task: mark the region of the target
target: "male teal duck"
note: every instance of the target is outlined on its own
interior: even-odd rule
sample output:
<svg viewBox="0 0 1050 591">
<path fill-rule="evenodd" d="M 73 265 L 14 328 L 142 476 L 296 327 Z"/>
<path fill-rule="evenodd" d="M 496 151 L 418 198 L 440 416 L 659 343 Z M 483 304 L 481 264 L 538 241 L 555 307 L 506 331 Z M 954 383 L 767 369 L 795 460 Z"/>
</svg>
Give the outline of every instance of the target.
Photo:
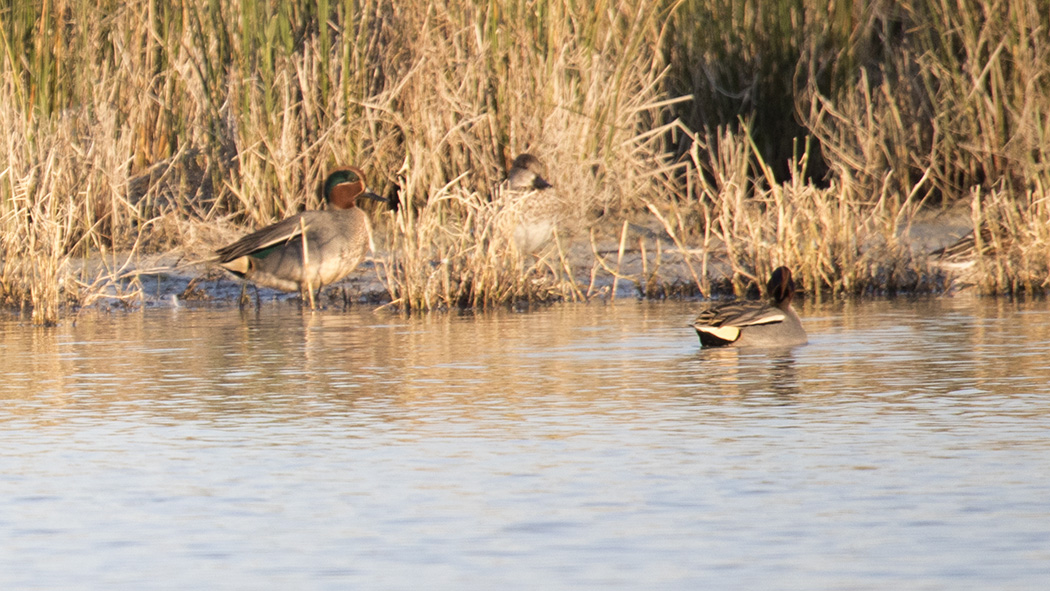
<svg viewBox="0 0 1050 591">
<path fill-rule="evenodd" d="M 806 344 L 807 336 L 791 303 L 796 291 L 790 269 L 782 266 L 774 270 L 767 286 L 771 302 L 747 301 L 738 301 L 708 304 L 701 312 L 693 323 L 703 347 L 745 346 L 784 347 Z"/>
<path fill-rule="evenodd" d="M 539 159 L 528 153 L 522 153 L 515 158 L 507 174 L 507 179 L 501 188 L 501 193 L 513 203 L 518 215 L 517 223 L 514 225 L 512 238 L 519 251 L 523 253 L 532 253 L 538 250 L 549 241 L 558 222 L 561 205 L 552 191 L 546 191 L 554 186 L 544 178 L 545 168 Z"/>
<path fill-rule="evenodd" d="M 364 172 L 353 166 L 331 170 L 322 187 L 322 196 L 328 206 L 323 211 L 305 211 L 247 235 L 235 242 L 216 251 L 218 263 L 230 272 L 255 284 L 289 292 L 298 290 L 309 295 L 312 303 L 314 292 L 345 277 L 359 265 L 370 245 L 371 227 L 367 214 L 356 206 L 358 198 L 365 197 L 388 204 L 388 200 L 366 190 Z"/>
</svg>

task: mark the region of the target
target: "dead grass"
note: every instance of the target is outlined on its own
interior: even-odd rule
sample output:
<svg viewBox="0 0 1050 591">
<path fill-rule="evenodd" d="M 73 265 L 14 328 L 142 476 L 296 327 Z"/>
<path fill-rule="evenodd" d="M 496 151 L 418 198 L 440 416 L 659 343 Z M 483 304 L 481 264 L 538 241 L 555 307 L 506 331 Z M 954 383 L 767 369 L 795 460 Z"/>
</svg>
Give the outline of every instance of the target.
<svg viewBox="0 0 1050 591">
<path fill-rule="evenodd" d="M 393 303 L 414 311 L 594 297 L 630 281 L 642 295 L 683 293 L 683 280 L 707 295 L 725 272 L 739 291 L 780 264 L 791 265 L 814 295 L 935 288 L 926 259 L 906 242 L 907 228 L 920 209 L 963 200 L 973 203 L 973 224 L 997 229 L 996 259 L 982 254 L 975 283 L 987 293 L 1046 292 L 1050 106 L 1050 18 L 1039 1 L 963 4 L 931 0 L 896 3 L 802 3 L 767 12 L 748 2 L 723 20 L 724 7 L 704 0 L 576 2 L 294 2 L 188 3 L 180 9 L 141 0 L 112 4 L 75 1 L 14 4 L 0 12 L 0 296 L 6 305 L 31 309 L 34 322 L 54 323 L 65 310 L 107 299 L 134 302 L 141 294 L 131 262 L 141 253 L 180 247 L 206 254 L 217 228 L 253 228 L 318 204 L 315 190 L 330 165 L 355 163 L 367 170 L 372 190 L 400 195 L 398 214 L 373 214 L 382 245 L 380 275 Z M 512 157 L 525 150 L 543 158 L 565 203 L 557 238 L 538 255 L 513 252 L 507 231 L 518 211 L 490 195 Z M 791 125 L 775 125 L 768 113 L 793 120 L 812 140 L 798 139 L 789 159 L 770 139 L 789 141 Z M 627 220 L 650 220 L 662 236 L 637 235 Z M 712 123 L 707 106 L 746 116 Z M 819 146 L 828 178 L 810 177 Z M 691 97 L 667 91 L 686 78 L 696 91 Z M 676 119 L 688 105 L 701 106 L 699 118 Z M 590 239 L 591 253 L 582 260 L 572 246 Z M 86 275 L 81 258 L 107 261 Z"/>
<path fill-rule="evenodd" d="M 1042 186 L 1019 196 L 1001 188 L 987 193 L 976 187 L 971 195 L 973 227 L 988 229 L 987 239 L 982 231 L 974 234 L 976 242 L 973 252 L 973 267 L 966 277 L 984 294 L 1019 294 L 1044 293 L 1050 290 L 1050 210 L 1050 196 Z"/>
<path fill-rule="evenodd" d="M 381 276 L 392 298 L 392 304 L 408 311 L 457 308 L 487 308 L 503 305 L 516 305 L 582 297 L 556 239 L 539 256 L 521 252 L 515 248 L 513 234 L 519 213 L 513 206 L 504 208 L 499 200 L 490 201 L 488 196 L 459 190 L 446 190 L 436 194 L 422 209 L 405 211 L 397 215 L 389 256 L 381 259 Z"/>
</svg>

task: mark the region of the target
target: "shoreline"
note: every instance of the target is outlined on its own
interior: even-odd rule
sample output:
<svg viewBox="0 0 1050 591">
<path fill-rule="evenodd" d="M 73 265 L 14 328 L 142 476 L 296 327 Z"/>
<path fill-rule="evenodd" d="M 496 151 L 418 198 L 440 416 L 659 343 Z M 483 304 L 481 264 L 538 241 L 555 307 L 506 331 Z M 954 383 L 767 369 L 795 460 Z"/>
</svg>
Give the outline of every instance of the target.
<svg viewBox="0 0 1050 591">
<path fill-rule="evenodd" d="M 711 288 L 707 296 L 702 295 L 686 262 L 687 256 L 697 271 L 704 250 L 692 247 L 683 254 L 653 220 L 630 222 L 634 243 L 621 251 L 610 227 L 603 228 L 604 238 L 593 243 L 579 234 L 563 242 L 566 260 L 571 264 L 576 285 L 585 297 L 580 301 L 622 299 L 699 301 L 733 296 L 732 269 L 723 250 L 707 252 L 707 275 Z M 210 305 L 237 307 L 244 283 L 207 261 L 187 262 L 191 251 L 201 252 L 200 244 L 194 248 L 155 254 L 114 253 L 107 256 L 111 268 L 120 264 L 129 266 L 118 280 L 107 279 L 102 257 L 70 260 L 70 274 L 83 283 L 102 282 L 102 290 L 88 296 L 89 302 L 70 311 L 75 314 L 91 309 L 152 308 Z M 346 279 L 324 288 L 322 309 L 370 306 L 377 309 L 391 306 L 391 297 L 379 274 L 384 266 L 398 258 L 382 247 L 371 255 Z M 934 212 L 910 225 L 907 241 L 915 253 L 926 253 L 952 243 L 970 230 L 959 213 Z M 919 277 L 923 285 L 940 287 L 915 290 L 880 288 L 862 293 L 836 296 L 829 293 L 816 294 L 806 287 L 801 295 L 807 300 L 821 300 L 832 297 L 881 297 L 891 295 L 942 296 L 975 291 L 959 281 L 965 273 L 940 267 L 930 261 L 928 277 Z M 261 287 L 257 293 L 261 305 L 296 302 L 300 294 Z M 547 301 L 514 301 L 488 308 L 524 309 L 572 299 L 558 298 Z M 556 247 L 549 245 L 542 254 L 548 261 L 559 256 Z M 246 294 L 254 300 L 257 291 L 249 283 Z M 645 262 L 638 240 L 645 244 Z M 603 258 L 604 266 L 596 261 L 595 252 Z M 439 308 L 448 312 L 457 308 Z"/>
</svg>

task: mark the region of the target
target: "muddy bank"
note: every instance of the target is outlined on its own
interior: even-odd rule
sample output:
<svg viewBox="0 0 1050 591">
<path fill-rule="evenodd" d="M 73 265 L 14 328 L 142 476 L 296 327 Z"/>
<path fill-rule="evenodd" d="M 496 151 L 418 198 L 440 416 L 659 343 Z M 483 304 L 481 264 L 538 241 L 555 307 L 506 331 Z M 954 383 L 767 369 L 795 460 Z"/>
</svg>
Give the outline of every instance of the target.
<svg viewBox="0 0 1050 591">
<path fill-rule="evenodd" d="M 629 223 L 625 236 L 621 223 L 597 225 L 586 232 L 574 232 L 561 239 L 562 252 L 571 266 L 577 286 L 586 299 L 633 298 L 641 297 L 695 299 L 703 297 L 696 278 L 707 275 L 709 295 L 721 296 L 731 292 L 732 267 L 721 242 L 713 241 L 707 250 L 684 241 L 681 249 L 656 220 L 640 217 Z M 84 308 L 174 307 L 208 305 L 237 305 L 244 296 L 264 304 L 283 303 L 301 305 L 299 295 L 248 285 L 206 260 L 209 245 L 196 244 L 184 251 L 139 256 L 113 255 L 103 262 L 100 258 L 72 261 L 70 270 L 81 284 L 96 286 L 96 293 L 83 303 Z M 383 236 L 377 234 L 377 248 L 350 277 L 324 289 L 321 302 L 325 308 L 390 305 L 392 298 L 383 280 L 386 265 L 397 263 L 397 256 L 385 247 Z M 954 242 L 970 231 L 968 212 L 961 208 L 924 213 L 911 224 L 903 237 L 917 258 Z M 966 268 L 940 266 L 931 258 L 926 285 L 937 287 L 923 291 L 944 293 L 967 290 Z M 529 259 L 539 274 L 546 264 L 557 264 L 560 256 L 556 245 L 550 245 Z M 117 280 L 111 280 L 115 270 L 123 267 Z"/>
</svg>

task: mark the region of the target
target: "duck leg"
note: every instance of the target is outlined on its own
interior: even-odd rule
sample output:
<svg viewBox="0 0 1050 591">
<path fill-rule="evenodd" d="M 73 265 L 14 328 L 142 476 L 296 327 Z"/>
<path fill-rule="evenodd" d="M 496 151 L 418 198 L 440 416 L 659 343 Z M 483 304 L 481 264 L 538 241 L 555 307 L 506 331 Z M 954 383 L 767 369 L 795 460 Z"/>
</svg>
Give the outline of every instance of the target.
<svg viewBox="0 0 1050 591">
<path fill-rule="evenodd" d="M 242 282 L 242 289 L 240 292 L 238 299 L 238 305 L 241 310 L 245 309 L 250 300 L 249 296 L 247 294 L 247 289 L 248 285 L 247 282 Z"/>
<path fill-rule="evenodd" d="M 242 282 L 242 289 L 238 298 L 238 304 L 240 309 L 243 310 L 251 303 L 251 297 L 248 292 L 249 282 Z M 256 310 L 261 309 L 261 297 L 260 292 L 257 286 L 253 284 L 250 284 L 255 294 L 255 306 Z"/>
<path fill-rule="evenodd" d="M 301 217 L 300 222 L 302 246 L 302 266 L 303 272 L 306 277 L 305 286 L 308 296 L 311 310 L 317 310 L 312 282 L 309 271 L 310 268 L 308 262 L 309 259 L 307 235 L 305 221 Z M 318 294 L 319 297 L 319 289 Z"/>
</svg>

